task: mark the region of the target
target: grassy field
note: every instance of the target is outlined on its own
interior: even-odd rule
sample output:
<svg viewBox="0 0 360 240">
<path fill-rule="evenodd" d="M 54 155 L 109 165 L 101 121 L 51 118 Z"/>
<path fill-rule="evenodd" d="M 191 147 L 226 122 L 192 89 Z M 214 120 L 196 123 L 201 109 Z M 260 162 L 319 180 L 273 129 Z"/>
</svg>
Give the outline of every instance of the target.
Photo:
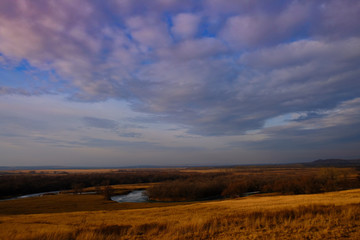
<svg viewBox="0 0 360 240">
<path fill-rule="evenodd" d="M 187 203 L 144 203 L 120 204 L 103 200 L 101 196 L 81 195 L 60 195 L 0 202 L 0 239 L 28 239 L 61 240 L 75 239 L 79 240 L 102 239 L 245 239 L 360 239 L 360 189 L 308 195 L 273 196 L 259 195 L 229 200 Z"/>
</svg>

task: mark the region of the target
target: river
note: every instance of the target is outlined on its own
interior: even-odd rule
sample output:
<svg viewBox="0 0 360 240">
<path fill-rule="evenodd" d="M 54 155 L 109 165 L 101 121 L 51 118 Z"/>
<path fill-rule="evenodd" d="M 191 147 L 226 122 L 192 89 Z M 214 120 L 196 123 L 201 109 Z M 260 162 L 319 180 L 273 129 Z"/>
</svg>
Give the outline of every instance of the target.
<svg viewBox="0 0 360 240">
<path fill-rule="evenodd" d="M 136 190 L 124 195 L 116 195 L 111 197 L 111 200 L 118 202 L 148 202 L 148 198 L 145 194 L 145 190 Z M 51 192 L 46 192 L 30 194 L 15 197 L 6 199 L 1 199 L 0 201 L 5 201 L 10 200 L 27 198 L 34 197 L 39 197 L 45 195 L 55 195 L 60 193 L 60 191 L 49 191 Z M 80 194 L 96 194 L 96 192 L 84 192 Z"/>
<path fill-rule="evenodd" d="M 145 194 L 145 190 L 136 190 L 124 195 L 119 195 L 113 196 L 112 195 L 111 200 L 118 202 L 138 202 L 136 203 L 143 202 L 148 202 L 149 200 L 147 196 Z"/>
<path fill-rule="evenodd" d="M 121 203 L 124 202 L 133 202 L 138 203 L 145 202 L 149 202 L 149 198 L 145 195 L 146 190 L 136 190 L 127 194 L 121 195 L 116 195 L 111 197 L 111 200 L 114 201 Z M 49 191 L 51 192 L 46 192 L 31 194 L 24 195 L 12 198 L 0 200 L 0 201 L 4 201 L 9 200 L 26 198 L 33 197 L 37 197 L 45 195 L 53 195 L 58 194 L 61 192 L 59 191 Z M 260 192 L 256 191 L 258 192 L 248 192 L 243 194 L 243 197 L 249 196 L 254 194 L 258 194 Z M 96 192 L 84 192 L 80 194 L 96 194 Z"/>
</svg>

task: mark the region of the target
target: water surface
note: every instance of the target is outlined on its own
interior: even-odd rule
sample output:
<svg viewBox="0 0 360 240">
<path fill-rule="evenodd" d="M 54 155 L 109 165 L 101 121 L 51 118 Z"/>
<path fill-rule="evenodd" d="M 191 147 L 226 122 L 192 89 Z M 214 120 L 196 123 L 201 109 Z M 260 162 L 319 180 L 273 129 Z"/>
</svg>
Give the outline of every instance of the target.
<svg viewBox="0 0 360 240">
<path fill-rule="evenodd" d="M 118 202 L 148 202 L 149 199 L 148 198 L 145 194 L 145 190 L 136 190 L 124 195 L 119 195 L 113 196 L 112 195 L 111 200 Z"/>
</svg>

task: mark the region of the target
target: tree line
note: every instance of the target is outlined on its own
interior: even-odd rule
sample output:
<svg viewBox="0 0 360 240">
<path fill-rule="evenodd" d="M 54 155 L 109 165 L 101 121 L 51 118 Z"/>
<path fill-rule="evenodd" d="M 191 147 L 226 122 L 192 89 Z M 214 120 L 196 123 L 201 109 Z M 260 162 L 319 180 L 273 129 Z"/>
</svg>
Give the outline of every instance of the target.
<svg viewBox="0 0 360 240">
<path fill-rule="evenodd" d="M 69 173 L 59 174 L 37 174 L 35 173 L 31 174 L 27 173 L 21 174 L 8 174 L 0 176 L 0 198 L 4 198 L 28 194 L 51 191 L 74 190 L 74 192 L 81 191 L 82 188 L 97 186 L 103 186 L 119 184 L 150 183 L 185 178 L 189 175 L 178 171 L 158 170 L 143 170 L 125 171 L 119 170 L 118 172 L 104 173 L 85 173 L 78 174 L 74 173 L 68 174 Z"/>
<path fill-rule="evenodd" d="M 151 200 L 160 201 L 185 201 L 202 200 L 214 198 L 224 198 L 244 196 L 251 192 L 268 193 L 295 194 L 308 194 L 342 190 L 360 187 L 360 178 L 355 178 L 350 175 L 351 170 L 336 168 L 324 168 L 315 173 L 304 173 L 299 175 L 266 173 L 253 175 L 240 175 L 232 174 L 213 176 L 200 175 L 190 177 L 186 179 L 178 179 L 173 181 L 169 181 L 159 184 L 147 189 L 147 194 Z"/>
</svg>

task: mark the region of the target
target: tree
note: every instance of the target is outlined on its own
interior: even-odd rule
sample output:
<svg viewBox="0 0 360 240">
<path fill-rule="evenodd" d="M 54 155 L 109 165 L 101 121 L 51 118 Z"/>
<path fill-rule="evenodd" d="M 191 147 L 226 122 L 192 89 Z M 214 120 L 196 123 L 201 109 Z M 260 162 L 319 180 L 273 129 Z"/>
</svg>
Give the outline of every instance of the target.
<svg viewBox="0 0 360 240">
<path fill-rule="evenodd" d="M 111 197 L 114 193 L 114 189 L 109 185 L 107 185 L 103 187 L 103 191 L 104 199 L 107 200 L 111 200 Z"/>
</svg>

